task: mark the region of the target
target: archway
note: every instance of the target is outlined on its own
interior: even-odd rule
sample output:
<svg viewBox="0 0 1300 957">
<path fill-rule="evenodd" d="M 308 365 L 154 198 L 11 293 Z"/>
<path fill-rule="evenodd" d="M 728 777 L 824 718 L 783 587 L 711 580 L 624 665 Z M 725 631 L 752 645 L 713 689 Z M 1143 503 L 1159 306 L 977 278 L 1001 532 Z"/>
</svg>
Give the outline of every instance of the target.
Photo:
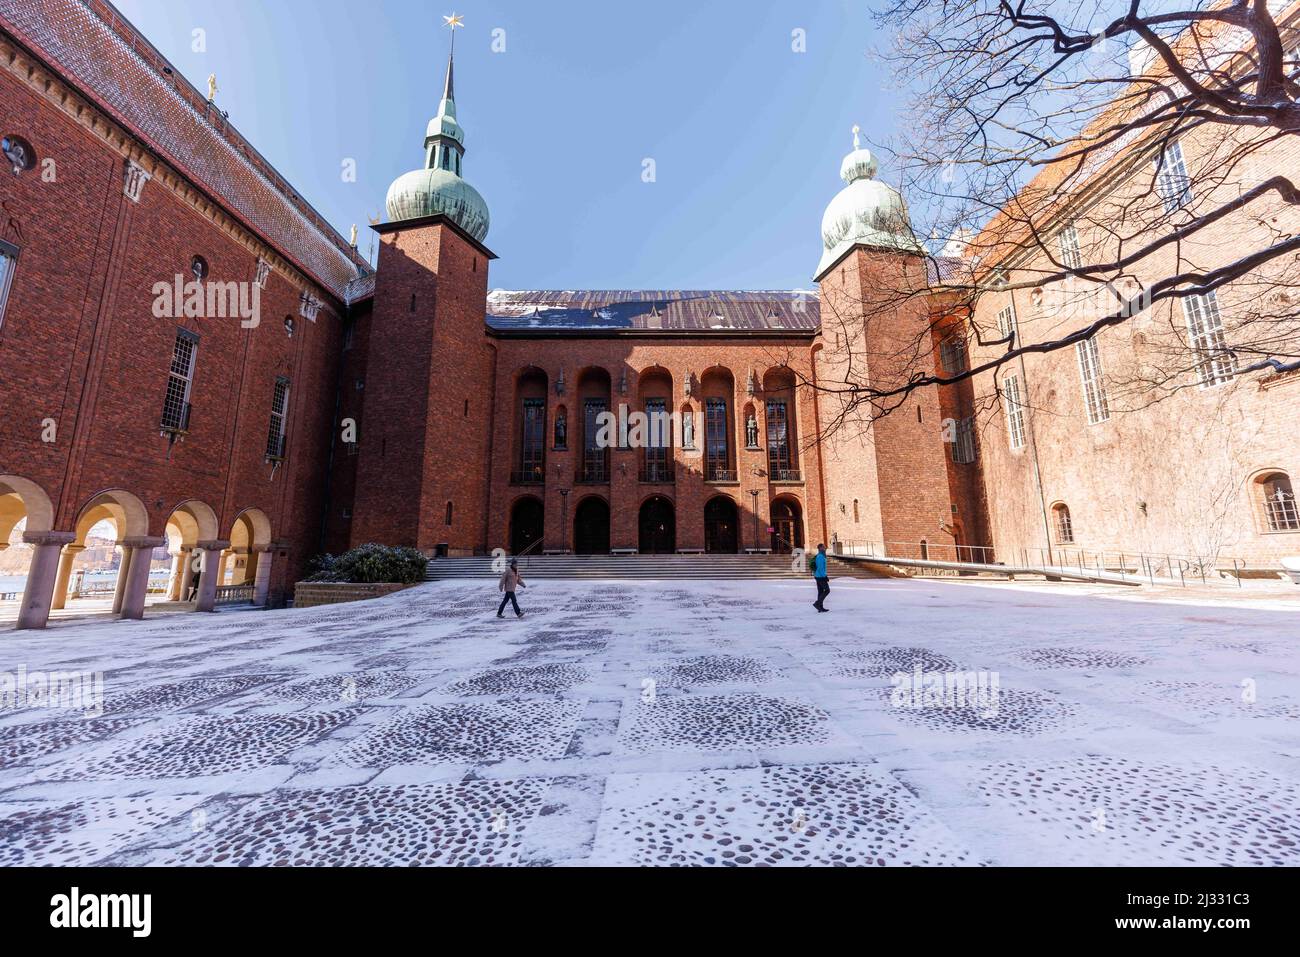
<svg viewBox="0 0 1300 957">
<path fill-rule="evenodd" d="M 675 510 L 672 502 L 664 496 L 652 496 L 642 504 L 639 514 L 639 552 L 643 554 L 673 554 L 676 549 L 675 522 Z"/>
<path fill-rule="evenodd" d="M 166 546 L 166 537 L 149 537 L 149 519 L 147 509 L 137 496 L 123 489 L 110 489 L 93 496 L 80 510 L 75 526 L 75 538 L 68 549 L 67 570 L 70 575 L 76 556 L 88 543 L 88 537 L 96 537 L 111 527 L 113 539 L 120 551 L 120 559 L 112 592 L 112 612 L 126 618 L 143 617 L 145 603 L 152 578 L 167 574 L 164 556 L 156 556 L 156 549 Z M 88 573 L 83 580 L 80 575 L 77 588 L 79 594 L 90 597 L 107 594 L 104 590 L 105 582 L 93 580 Z"/>
<path fill-rule="evenodd" d="M 773 530 L 771 538 L 771 548 L 774 553 L 790 554 L 794 548 L 804 547 L 803 526 L 800 504 L 796 501 L 788 498 L 778 498 L 772 502 L 770 512 L 770 523 Z"/>
<path fill-rule="evenodd" d="M 214 510 L 203 501 L 189 500 L 178 505 L 168 517 L 166 525 L 167 549 L 172 558 L 172 567 L 166 587 L 158 596 L 158 601 L 193 601 L 197 596 L 198 571 L 200 560 L 197 553 L 197 543 L 214 541 L 219 535 L 219 522 Z"/>
<path fill-rule="evenodd" d="M 541 540 L 544 530 L 544 507 L 542 501 L 532 496 L 526 496 L 517 500 L 511 509 L 510 524 L 510 551 L 512 555 L 519 555 L 534 547 L 537 542 Z"/>
<path fill-rule="evenodd" d="M 610 516 L 609 507 L 605 500 L 594 495 L 583 500 L 575 510 L 574 551 L 579 554 L 608 554 L 610 549 Z"/>
<path fill-rule="evenodd" d="M 218 587 L 229 585 L 254 585 L 259 579 L 258 571 L 264 557 L 269 558 L 269 546 L 271 542 L 271 532 L 269 520 L 263 511 L 257 508 L 246 508 L 239 513 L 233 521 L 229 537 L 229 550 L 222 555 L 217 582 Z"/>
<path fill-rule="evenodd" d="M 0 475 L 0 551 L 7 550 L 18 525 L 23 525 L 20 548 L 26 553 L 26 571 L 17 623 L 18 628 L 43 628 L 47 622 L 62 548 L 71 536 L 52 531 L 53 509 L 51 501 L 42 488 L 29 480 L 9 475 Z"/>
<path fill-rule="evenodd" d="M 735 501 L 726 496 L 717 496 L 705 504 L 704 513 L 705 535 L 705 551 L 711 553 L 736 553 L 738 549 L 738 511 Z"/>
</svg>

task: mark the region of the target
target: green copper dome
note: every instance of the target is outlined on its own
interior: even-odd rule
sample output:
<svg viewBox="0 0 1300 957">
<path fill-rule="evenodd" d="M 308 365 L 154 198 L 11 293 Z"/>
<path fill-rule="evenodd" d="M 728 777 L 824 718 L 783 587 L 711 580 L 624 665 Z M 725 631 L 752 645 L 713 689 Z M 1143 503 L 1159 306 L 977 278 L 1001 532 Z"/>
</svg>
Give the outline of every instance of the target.
<svg viewBox="0 0 1300 957">
<path fill-rule="evenodd" d="M 824 251 L 815 274 L 818 278 L 849 249 L 856 245 L 919 254 L 922 249 L 912 232 L 905 202 L 899 193 L 891 187 L 875 179 L 879 164 L 870 151 L 860 146 L 858 131 L 854 128 L 854 150 L 845 157 L 841 166 L 841 176 L 847 184 L 831 201 L 824 213 L 821 228 Z"/>
<path fill-rule="evenodd" d="M 487 234 L 490 222 L 488 207 L 481 195 L 460 176 L 464 152 L 464 132 L 456 118 L 453 76 L 453 60 L 449 57 L 444 92 L 437 115 L 428 124 L 425 140 L 425 167 L 402 175 L 389 187 L 386 203 L 389 220 L 395 222 L 444 214 L 480 243 Z"/>
</svg>

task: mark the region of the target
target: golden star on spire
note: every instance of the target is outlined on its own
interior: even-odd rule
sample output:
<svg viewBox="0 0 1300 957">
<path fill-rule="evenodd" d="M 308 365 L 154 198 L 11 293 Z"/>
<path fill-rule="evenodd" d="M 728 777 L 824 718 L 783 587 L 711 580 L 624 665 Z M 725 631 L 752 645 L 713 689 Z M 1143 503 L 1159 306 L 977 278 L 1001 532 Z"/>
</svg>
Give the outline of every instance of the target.
<svg viewBox="0 0 1300 957">
<path fill-rule="evenodd" d="M 449 16 L 443 16 L 444 24 L 454 31 L 455 28 L 464 26 L 463 17 L 454 13 Z"/>
</svg>

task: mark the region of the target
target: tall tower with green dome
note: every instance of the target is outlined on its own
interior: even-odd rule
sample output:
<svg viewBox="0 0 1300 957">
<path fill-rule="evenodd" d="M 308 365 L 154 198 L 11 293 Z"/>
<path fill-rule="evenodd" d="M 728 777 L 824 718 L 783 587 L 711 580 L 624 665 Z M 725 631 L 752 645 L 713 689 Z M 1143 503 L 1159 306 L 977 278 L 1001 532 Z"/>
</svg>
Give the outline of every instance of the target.
<svg viewBox="0 0 1300 957">
<path fill-rule="evenodd" d="M 845 185 L 828 203 L 821 224 L 822 255 L 814 276 L 819 284 L 821 325 L 814 351 L 816 379 L 830 386 L 819 398 L 819 424 L 828 436 L 821 442 L 826 501 L 855 502 L 855 534 L 866 539 L 908 544 L 920 549 L 936 541 L 942 523 L 953 522 L 938 390 L 928 388 L 860 404 L 847 385 L 870 386 L 886 394 L 908 382 L 918 356 L 932 361 L 936 348 L 926 256 L 912 231 L 905 202 L 898 191 L 877 178 L 879 162 L 863 145 L 855 126 L 852 151 L 845 156 L 839 171 Z"/>
<path fill-rule="evenodd" d="M 387 193 L 388 222 L 374 227 L 381 237 L 369 327 L 358 330 L 369 370 L 362 399 L 354 512 L 350 533 L 352 545 L 372 541 L 415 546 L 429 554 L 470 555 L 486 538 L 492 390 L 495 357 L 486 332 L 488 264 L 496 256 L 482 244 L 489 225 L 488 208 L 480 194 L 463 179 L 464 133 L 456 117 L 453 56 L 449 56 L 441 102 L 424 138 L 424 167 L 399 176 Z M 454 30 L 461 18 L 444 18 Z"/>
<path fill-rule="evenodd" d="M 392 183 L 387 193 L 386 206 L 390 222 L 399 222 L 444 214 L 480 243 L 487 234 L 490 222 L 487 204 L 477 190 L 462 178 L 463 159 L 465 154 L 464 131 L 457 120 L 454 90 L 454 52 L 448 58 L 443 93 L 437 114 L 428 124 L 424 141 L 425 167 L 404 174 Z"/>
</svg>

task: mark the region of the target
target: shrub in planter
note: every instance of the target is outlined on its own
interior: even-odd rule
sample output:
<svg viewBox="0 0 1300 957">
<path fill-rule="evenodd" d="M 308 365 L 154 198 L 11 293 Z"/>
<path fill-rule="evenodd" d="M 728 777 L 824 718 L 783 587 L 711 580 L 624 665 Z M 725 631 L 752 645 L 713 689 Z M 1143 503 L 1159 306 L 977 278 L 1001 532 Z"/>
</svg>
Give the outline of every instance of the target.
<svg viewBox="0 0 1300 957">
<path fill-rule="evenodd" d="M 323 554 L 312 561 L 311 572 L 305 581 L 312 582 L 387 583 L 413 584 L 424 579 L 427 562 L 426 556 L 415 548 L 404 546 L 387 546 L 368 542 L 337 556 Z"/>
</svg>

